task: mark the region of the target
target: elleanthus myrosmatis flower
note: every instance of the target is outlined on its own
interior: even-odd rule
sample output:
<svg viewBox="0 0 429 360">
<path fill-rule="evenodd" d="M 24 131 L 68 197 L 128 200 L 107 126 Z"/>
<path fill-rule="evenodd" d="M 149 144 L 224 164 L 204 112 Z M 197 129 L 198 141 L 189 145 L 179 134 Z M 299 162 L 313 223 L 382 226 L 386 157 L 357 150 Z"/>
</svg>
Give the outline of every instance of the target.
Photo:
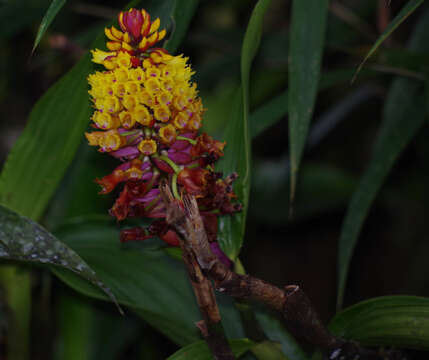
<svg viewBox="0 0 429 360">
<path fill-rule="evenodd" d="M 235 197 L 231 187 L 236 175 L 222 179 L 222 174 L 215 172 L 214 164 L 223 154 L 224 144 L 203 133 L 199 135 L 204 109 L 195 84 L 191 82 L 192 71 L 183 55 L 172 56 L 164 49 L 153 46 L 165 37 L 166 30 L 159 31 L 160 19 L 152 21 L 145 10 L 131 9 L 118 15 L 119 29 L 113 27 L 105 29 L 108 52 L 96 49 L 92 53 L 94 62 L 103 65 L 106 70 L 89 75 L 90 93 L 95 108 L 92 126 L 98 130 L 85 134 L 90 145 L 98 146 L 100 152 L 105 152 L 123 162 L 111 174 L 96 180 L 102 187 L 101 194 L 108 194 L 120 184 L 124 185 L 110 213 L 119 220 L 131 217 L 146 217 L 156 219 L 148 229 L 138 228 L 129 229 L 121 231 L 121 241 L 142 240 L 157 235 L 171 245 L 178 246 L 177 235 L 165 222 L 166 210 L 160 196 L 159 185 L 162 178 L 168 181 L 176 198 L 180 199 L 182 192 L 193 194 L 197 200 L 213 250 L 227 262 L 216 241 L 218 215 L 232 213 L 240 210 L 241 206 L 231 202 Z"/>
</svg>

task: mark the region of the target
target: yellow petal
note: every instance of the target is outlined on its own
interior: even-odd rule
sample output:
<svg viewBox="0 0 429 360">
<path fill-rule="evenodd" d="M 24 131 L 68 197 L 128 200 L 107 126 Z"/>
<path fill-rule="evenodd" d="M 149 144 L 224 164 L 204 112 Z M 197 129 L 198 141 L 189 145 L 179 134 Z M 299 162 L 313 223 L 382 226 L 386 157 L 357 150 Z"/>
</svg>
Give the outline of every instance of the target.
<svg viewBox="0 0 429 360">
<path fill-rule="evenodd" d="M 125 34 L 124 32 L 123 40 L 124 42 L 129 43 L 131 42 L 131 38 L 129 33 L 127 31 Z"/>
<path fill-rule="evenodd" d="M 149 34 L 151 34 L 156 31 L 157 31 L 160 25 L 160 19 L 158 18 L 153 22 L 152 22 L 149 32 Z"/>
<path fill-rule="evenodd" d="M 112 52 L 105 52 L 98 49 L 94 49 L 96 50 L 91 50 L 91 53 L 93 57 L 92 60 L 94 63 L 103 64 L 103 62 L 107 57 L 116 55 Z"/>
<path fill-rule="evenodd" d="M 120 39 L 118 39 L 112 34 L 111 29 L 107 28 L 105 28 L 104 31 L 107 38 L 113 41 L 117 41 Z"/>
<path fill-rule="evenodd" d="M 147 38 L 148 43 L 152 45 L 153 44 L 157 41 L 158 37 L 158 33 L 156 32 L 154 33 L 151 35 L 150 35 L 148 39 Z"/>
<path fill-rule="evenodd" d="M 146 49 L 147 43 L 147 38 L 145 37 L 143 37 L 138 46 L 140 50 L 144 51 Z"/>
<path fill-rule="evenodd" d="M 117 29 L 113 26 L 111 28 L 111 32 L 116 38 L 121 40 L 122 39 L 124 35 L 123 32 Z"/>
<path fill-rule="evenodd" d="M 122 48 L 129 51 L 133 50 L 132 46 L 131 46 L 127 43 L 123 41 L 122 44 Z"/>
<path fill-rule="evenodd" d="M 164 29 L 158 33 L 158 41 L 162 40 L 164 38 L 166 34 L 166 30 Z"/>
<path fill-rule="evenodd" d="M 106 45 L 108 49 L 113 51 L 117 51 L 121 49 L 121 43 L 114 41 L 110 41 L 106 43 Z"/>
</svg>

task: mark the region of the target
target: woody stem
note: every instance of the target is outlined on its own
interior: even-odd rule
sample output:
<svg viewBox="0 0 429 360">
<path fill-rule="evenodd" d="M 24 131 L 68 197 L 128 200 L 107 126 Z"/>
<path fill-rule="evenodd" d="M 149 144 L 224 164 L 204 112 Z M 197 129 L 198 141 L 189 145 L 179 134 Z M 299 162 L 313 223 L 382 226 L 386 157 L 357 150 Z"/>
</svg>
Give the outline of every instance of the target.
<svg viewBox="0 0 429 360">
<path fill-rule="evenodd" d="M 165 184 L 159 188 L 167 209 L 167 215 L 166 220 L 169 225 L 173 226 L 181 238 L 181 245 L 186 257 L 191 260 L 192 267 L 197 269 L 202 279 L 210 284 L 208 279 L 213 280 L 216 290 L 240 299 L 255 300 L 262 303 L 279 312 L 282 316 L 289 331 L 297 337 L 323 350 L 328 358 L 332 358 L 331 354 L 341 354 L 345 359 L 362 358 L 374 360 L 389 359 L 395 359 L 396 353 L 380 353 L 379 351 L 362 347 L 358 343 L 337 338 L 330 333 L 323 324 L 317 312 L 306 295 L 298 285 L 289 285 L 282 289 L 255 277 L 235 273 L 224 265 L 211 251 L 195 197 L 188 195 L 183 195 L 183 205 L 174 199 L 168 186 Z M 202 294 L 212 299 L 211 289 L 202 290 Z M 221 322 L 216 312 L 216 317 L 210 320 L 217 324 Z M 205 313 L 209 314 L 208 308 L 204 308 Z M 194 291 L 198 288 L 194 285 Z"/>
<path fill-rule="evenodd" d="M 226 338 L 221 322 L 221 316 L 216 301 L 214 290 L 210 281 L 203 272 L 201 267 L 196 258 L 186 239 L 179 235 L 179 243 L 182 250 L 182 257 L 188 273 L 189 277 L 203 320 L 197 323 L 197 325 L 211 352 L 216 360 L 234 360 L 235 358 Z M 178 200 L 174 198 L 167 183 L 164 182 L 160 184 L 161 194 L 165 203 L 169 204 L 173 203 L 177 204 Z M 179 207 L 167 207 L 167 212 L 177 210 Z"/>
</svg>

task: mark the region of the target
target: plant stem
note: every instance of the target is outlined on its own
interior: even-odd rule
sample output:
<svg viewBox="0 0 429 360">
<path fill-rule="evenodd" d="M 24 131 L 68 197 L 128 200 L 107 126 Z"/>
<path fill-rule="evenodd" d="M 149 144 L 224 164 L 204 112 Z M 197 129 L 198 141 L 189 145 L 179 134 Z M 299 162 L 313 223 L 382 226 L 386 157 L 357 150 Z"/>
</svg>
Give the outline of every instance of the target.
<svg viewBox="0 0 429 360">
<path fill-rule="evenodd" d="M 31 310 L 31 274 L 28 269 L 14 265 L 3 265 L 0 269 L 0 281 L 3 288 L 8 309 L 10 312 L 9 319 L 9 331 L 7 335 L 7 360 L 24 360 L 28 359 L 29 351 L 29 333 Z"/>
<path fill-rule="evenodd" d="M 397 353 L 393 352 L 387 353 L 381 353 L 377 350 L 367 349 L 361 346 L 357 342 L 340 339 L 330 334 L 321 321 L 319 316 L 306 295 L 298 285 L 290 285 L 282 289 L 260 279 L 247 275 L 238 274 L 225 266 L 211 251 L 207 236 L 195 197 L 187 194 L 183 196 L 183 202 L 174 199 L 170 189 L 165 182 L 160 188 L 162 197 L 167 209 L 166 221 L 169 225 L 173 226 L 181 238 L 182 248 L 192 260 L 193 264 L 202 272 L 201 276 L 207 281 L 207 277 L 213 281 L 217 290 L 239 299 L 256 300 L 279 312 L 282 316 L 289 331 L 295 336 L 324 351 L 327 359 L 332 359 L 340 355 L 345 359 L 353 359 L 357 358 L 377 360 L 397 359 Z"/>
<path fill-rule="evenodd" d="M 214 290 L 210 281 L 203 272 L 202 268 L 197 259 L 188 242 L 179 236 L 179 243 L 182 250 L 182 255 L 190 280 L 203 320 L 197 323 L 199 329 L 215 359 L 218 360 L 234 360 L 235 358 L 226 338 L 221 322 L 221 316 L 216 301 Z M 169 210 L 175 211 L 179 209 L 179 200 L 174 198 L 168 185 L 164 182 L 160 187 L 161 191 L 161 195 Z M 177 206 L 168 207 L 172 203 Z"/>
</svg>

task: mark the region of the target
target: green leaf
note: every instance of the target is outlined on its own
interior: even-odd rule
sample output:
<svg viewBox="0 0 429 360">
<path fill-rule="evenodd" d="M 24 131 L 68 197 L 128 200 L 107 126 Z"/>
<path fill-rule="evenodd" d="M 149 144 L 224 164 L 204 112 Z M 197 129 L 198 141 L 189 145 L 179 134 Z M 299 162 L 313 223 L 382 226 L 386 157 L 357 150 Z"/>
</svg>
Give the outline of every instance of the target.
<svg viewBox="0 0 429 360">
<path fill-rule="evenodd" d="M 57 14 L 64 5 L 66 1 L 67 0 L 52 0 L 52 1 L 41 22 L 35 39 L 33 47 L 32 52 L 35 50 L 44 34 L 51 23 Z"/>
<path fill-rule="evenodd" d="M 329 330 L 335 335 L 347 339 L 355 340 L 365 345 L 372 346 L 393 346 L 401 348 L 412 348 L 416 349 L 429 350 L 429 298 L 406 296 L 388 296 L 372 299 L 359 303 L 344 310 L 337 314 L 331 321 L 329 325 Z"/>
<path fill-rule="evenodd" d="M 0 202 L 20 213 L 33 219 L 37 219 L 41 216 L 72 158 L 83 136 L 84 131 L 89 124 L 90 110 L 86 78 L 92 67 L 88 53 L 60 80 L 49 89 L 35 105 L 30 115 L 28 123 L 9 155 L 0 177 Z"/>
<path fill-rule="evenodd" d="M 268 101 L 263 105 L 262 105 L 250 114 L 249 122 L 251 137 L 253 138 L 262 133 L 262 132 L 288 114 L 289 108 L 288 103 L 289 93 L 288 89 Z M 340 69 L 321 74 L 321 77 L 318 90 L 320 91 L 339 84 L 344 83 L 349 81 L 354 73 L 354 69 Z M 371 76 L 376 73 L 373 71 L 365 71 L 365 76 Z"/>
<path fill-rule="evenodd" d="M 195 360 L 210 360 L 214 358 L 210 351 L 205 341 L 198 341 L 181 349 L 168 358 L 167 360 L 186 360 L 190 359 Z M 237 358 L 242 355 L 246 352 L 253 346 L 253 342 L 247 339 L 237 339 L 235 340 L 231 340 L 230 343 L 231 348 L 234 354 Z"/>
<path fill-rule="evenodd" d="M 394 81 L 388 93 L 383 113 L 383 122 L 375 144 L 372 158 L 350 202 L 343 224 L 339 241 L 338 266 L 339 277 L 338 284 L 337 306 L 339 309 L 342 305 L 349 266 L 357 240 L 370 208 L 378 192 L 396 160 L 402 151 L 413 138 L 425 120 L 425 98 L 421 84 L 414 80 L 399 78 Z M 429 48 L 427 40 L 427 30 L 429 23 L 429 10 L 424 15 L 417 25 L 412 37 L 409 49 L 422 51 Z"/>
<path fill-rule="evenodd" d="M 291 199 L 294 199 L 298 171 L 306 140 L 308 130 L 315 103 L 319 80 L 325 35 L 326 20 L 328 7 L 328 0 L 293 0 L 292 5 L 292 15 L 290 35 L 289 86 L 289 96 L 288 100 L 289 114 L 289 135 L 291 166 Z"/>
<path fill-rule="evenodd" d="M 0 205 L 0 258 L 27 262 L 31 263 L 46 264 L 57 266 L 72 271 L 88 281 L 107 295 L 110 300 L 117 304 L 115 297 L 109 288 L 105 286 L 98 276 L 88 264 L 76 253 L 42 227 L 30 219 L 21 216 L 5 207 Z"/>
<path fill-rule="evenodd" d="M 369 58 L 378 48 L 391 34 L 397 27 L 417 9 L 425 0 L 410 0 L 401 10 L 387 27 L 371 48 L 357 69 L 353 79 L 355 79 L 365 63 Z"/>
<path fill-rule="evenodd" d="M 258 48 L 261 38 L 264 15 L 270 3 L 270 0 L 259 0 L 256 5 L 253 11 L 244 37 L 241 56 L 241 78 L 242 86 L 237 92 L 231 113 L 228 126 L 226 130 L 224 139 L 227 143 L 225 151 L 225 157 L 219 162 L 219 169 L 226 174 L 237 172 L 239 176 L 234 186 L 234 190 L 243 206 L 243 208 L 241 212 L 233 216 L 222 217 L 219 222 L 219 241 L 223 249 L 230 258 L 234 260 L 238 255 L 243 241 L 248 204 L 250 185 L 251 150 L 250 147 L 250 134 L 248 121 L 249 107 L 249 80 L 251 64 Z"/>
<path fill-rule="evenodd" d="M 0 8 L 0 39 L 5 40 L 12 37 L 20 31 L 27 28 L 27 29 L 40 20 L 41 17 L 45 14 L 46 6 L 43 2 L 37 1 L 15 0 L 13 1 L 2 1 Z M 13 22 L 9 20 L 13 18 Z"/>
<path fill-rule="evenodd" d="M 175 53 L 182 41 L 185 36 L 188 29 L 190 23 L 198 5 L 199 0 L 175 0 L 175 8 L 173 13 L 174 25 L 174 30 L 170 37 L 165 45 L 166 50 L 171 53 Z"/>
<path fill-rule="evenodd" d="M 282 352 L 286 355 L 288 359 L 295 360 L 308 360 L 308 357 L 296 341 L 288 332 L 284 327 L 281 321 L 270 313 L 264 310 L 257 308 L 255 312 L 256 319 L 266 335 L 271 341 L 275 341 L 280 343 Z M 263 356 L 259 358 L 264 359 Z"/>
<path fill-rule="evenodd" d="M 115 294 L 119 303 L 128 306 L 154 327 L 180 345 L 192 343 L 200 339 L 195 323 L 201 319 L 183 262 L 171 258 L 163 250 L 141 250 L 131 244 L 127 246 L 119 244 L 119 231 L 104 221 L 88 223 L 84 222 L 62 227 L 57 233 L 58 237 L 78 253 L 96 272 L 101 279 Z M 237 312 L 231 305 L 220 299 L 220 308 L 224 326 L 228 337 L 242 337 L 243 333 Z M 106 300 L 106 296 L 95 288 L 72 274 L 54 268 L 54 273 L 67 284 L 85 295 L 100 299 Z"/>
<path fill-rule="evenodd" d="M 179 344 L 188 344 L 199 339 L 194 323 L 199 320 L 198 311 L 186 274 L 181 263 L 170 258 L 161 251 L 137 251 L 121 246 L 119 240 L 119 232 L 104 222 L 98 222 L 94 224 L 79 223 L 79 226 L 65 226 L 57 232 L 58 237 L 78 253 L 95 270 L 98 275 L 112 290 L 121 304 L 131 307 L 153 326 L 158 328 L 166 335 Z M 85 295 L 105 300 L 104 294 L 72 274 L 53 268 L 54 273 L 67 284 Z"/>
<path fill-rule="evenodd" d="M 275 343 L 270 341 L 264 341 L 264 342 L 257 344 L 251 348 L 252 353 L 259 359 L 262 360 L 288 360 L 289 358 L 284 355 L 281 349 L 281 345 L 279 343 Z"/>
<path fill-rule="evenodd" d="M 84 302 L 81 297 L 73 296 L 74 294 L 69 291 L 60 295 L 59 300 L 55 309 L 58 316 L 58 332 L 61 333 L 59 350 L 57 359 L 70 360 L 78 359 L 85 360 L 91 359 L 91 351 L 93 344 L 92 332 L 95 320 L 93 309 L 88 301 Z"/>
<path fill-rule="evenodd" d="M 349 204 L 343 224 L 339 241 L 338 266 L 339 273 L 337 306 L 341 307 L 343 300 L 346 280 L 351 259 L 357 240 L 372 203 L 396 160 L 402 151 L 413 138 L 425 120 L 424 107 L 424 99 L 420 93 L 418 84 L 406 79 L 398 79 L 394 83 L 387 97 L 383 118 L 383 123 L 377 138 L 372 158 Z"/>
</svg>

